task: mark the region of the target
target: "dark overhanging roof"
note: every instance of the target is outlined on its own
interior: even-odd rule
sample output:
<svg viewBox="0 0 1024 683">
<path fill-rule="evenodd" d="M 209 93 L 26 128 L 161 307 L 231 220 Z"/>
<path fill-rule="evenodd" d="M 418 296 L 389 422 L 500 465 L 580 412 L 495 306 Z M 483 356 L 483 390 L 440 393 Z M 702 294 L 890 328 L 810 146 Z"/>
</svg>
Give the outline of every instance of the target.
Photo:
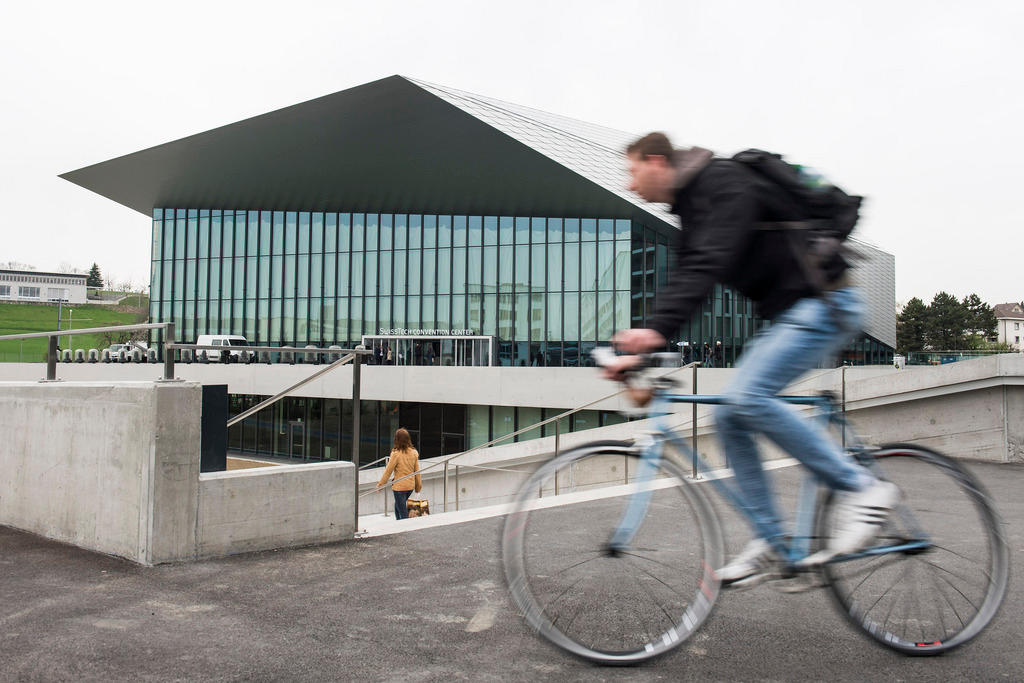
<svg viewBox="0 0 1024 683">
<path fill-rule="evenodd" d="M 63 174 L 63 178 L 147 215 L 159 207 L 263 209 L 326 211 L 382 211 L 465 214 L 637 218 L 652 226 L 667 223 L 401 76 L 393 76 Z"/>
</svg>

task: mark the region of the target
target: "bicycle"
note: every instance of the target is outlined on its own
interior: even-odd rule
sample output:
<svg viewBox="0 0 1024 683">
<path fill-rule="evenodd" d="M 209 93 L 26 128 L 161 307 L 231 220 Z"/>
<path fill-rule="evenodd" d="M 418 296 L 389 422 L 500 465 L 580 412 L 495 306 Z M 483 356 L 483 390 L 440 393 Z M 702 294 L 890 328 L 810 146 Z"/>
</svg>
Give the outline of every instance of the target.
<svg viewBox="0 0 1024 683">
<path fill-rule="evenodd" d="M 704 485 L 695 484 L 666 445 L 706 473 L 710 470 L 702 457 L 667 424 L 669 403 L 722 404 L 723 396 L 672 393 L 674 381 L 663 377 L 652 380 L 646 416 L 654 418 L 654 428 L 634 441 L 598 441 L 574 448 L 543 464 L 520 488 L 502 532 L 503 565 L 511 595 L 528 623 L 551 643 L 583 659 L 602 664 L 625 665 L 638 663 L 667 653 L 693 635 L 710 616 L 721 589 L 714 570 L 725 562 L 722 528 Z M 833 497 L 808 470 L 800 486 L 793 530 L 783 556 L 788 564 L 778 577 L 793 581 L 816 577 L 851 623 L 876 642 L 908 655 L 937 655 L 969 642 L 992 621 L 1006 594 L 1010 558 L 997 515 L 983 487 L 962 465 L 932 450 L 911 444 L 865 445 L 854 435 L 833 395 L 783 396 L 788 403 L 809 407 L 832 428 L 844 431 L 847 454 L 901 488 L 901 502 L 870 547 L 801 572 L 794 565 L 825 544 L 834 508 Z M 737 488 L 724 477 L 708 476 L 708 485 L 750 522 Z M 970 526 L 966 533 L 950 534 L 945 519 Z"/>
</svg>

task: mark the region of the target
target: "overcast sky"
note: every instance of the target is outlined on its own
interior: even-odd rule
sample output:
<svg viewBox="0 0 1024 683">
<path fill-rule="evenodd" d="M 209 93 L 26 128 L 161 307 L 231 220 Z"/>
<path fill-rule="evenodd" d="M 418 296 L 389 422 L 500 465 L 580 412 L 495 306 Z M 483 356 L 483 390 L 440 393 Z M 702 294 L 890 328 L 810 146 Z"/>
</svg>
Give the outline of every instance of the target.
<svg viewBox="0 0 1024 683">
<path fill-rule="evenodd" d="M 725 155 L 755 145 L 817 167 L 846 189 L 869 197 L 857 235 L 896 255 L 897 302 L 917 296 L 927 301 L 943 289 L 961 298 L 974 291 L 990 304 L 1024 300 L 1021 179 L 1024 156 L 1024 2 L 789 2 L 601 1 L 433 2 L 207 2 L 4 2 L 0 11 L 0 132 L 3 152 L 0 158 L 0 260 L 28 263 L 43 271 L 98 263 L 106 276 L 148 284 L 150 223 L 147 217 L 56 177 L 64 172 L 384 77 L 401 74 L 629 131 L 665 130 L 681 144 L 701 144 Z"/>
</svg>

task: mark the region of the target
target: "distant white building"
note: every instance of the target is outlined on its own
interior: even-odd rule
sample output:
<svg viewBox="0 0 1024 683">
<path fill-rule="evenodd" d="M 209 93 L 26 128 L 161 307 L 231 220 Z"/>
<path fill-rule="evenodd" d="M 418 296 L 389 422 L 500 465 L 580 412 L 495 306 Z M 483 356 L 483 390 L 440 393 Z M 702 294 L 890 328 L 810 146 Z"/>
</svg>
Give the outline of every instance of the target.
<svg viewBox="0 0 1024 683">
<path fill-rule="evenodd" d="M 0 302 L 10 301 L 43 303 L 60 302 L 80 304 L 87 302 L 86 274 L 52 273 L 34 271 L 0 270 Z"/>
<path fill-rule="evenodd" d="M 997 341 L 1008 345 L 1019 351 L 1024 349 L 1021 340 L 1024 334 L 1024 305 L 1020 303 L 1007 303 L 994 306 L 994 313 L 997 320 Z"/>
</svg>

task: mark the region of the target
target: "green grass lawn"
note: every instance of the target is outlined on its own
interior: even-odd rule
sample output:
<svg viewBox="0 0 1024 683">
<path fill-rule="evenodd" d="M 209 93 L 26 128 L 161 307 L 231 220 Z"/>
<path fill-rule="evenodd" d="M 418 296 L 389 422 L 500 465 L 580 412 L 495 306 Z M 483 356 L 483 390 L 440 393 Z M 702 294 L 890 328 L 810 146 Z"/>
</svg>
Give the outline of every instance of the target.
<svg viewBox="0 0 1024 683">
<path fill-rule="evenodd" d="M 148 298 L 142 296 L 142 308 L 134 308 L 134 298 L 129 306 L 110 306 L 79 304 L 63 306 L 60 329 L 80 329 L 132 324 L 147 321 Z M 0 336 L 12 334 L 55 331 L 57 327 L 58 305 L 0 303 Z M 45 362 L 47 343 L 45 338 L 0 341 L 0 362 Z M 101 350 L 109 345 L 106 338 L 101 335 L 86 334 L 59 338 L 59 348 L 84 349 L 94 348 Z"/>
</svg>

